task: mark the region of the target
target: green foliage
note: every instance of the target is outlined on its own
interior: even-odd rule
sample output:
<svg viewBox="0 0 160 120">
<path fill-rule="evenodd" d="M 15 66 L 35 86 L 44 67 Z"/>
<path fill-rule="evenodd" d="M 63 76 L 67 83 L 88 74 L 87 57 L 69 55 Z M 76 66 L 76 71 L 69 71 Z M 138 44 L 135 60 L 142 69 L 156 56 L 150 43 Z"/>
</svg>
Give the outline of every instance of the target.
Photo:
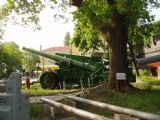
<svg viewBox="0 0 160 120">
<path fill-rule="evenodd" d="M 14 7 L 13 2 L 12 0 L 8 0 L 7 3 L 0 7 L 0 22 L 6 18 L 7 17 L 8 17 L 11 12 L 11 11 Z"/>
<path fill-rule="evenodd" d="M 64 46 L 69 46 L 71 41 L 71 37 L 69 32 L 67 32 L 64 38 Z"/>
<path fill-rule="evenodd" d="M 38 55 L 32 53 L 27 51 L 23 51 L 23 56 L 22 63 L 23 61 L 23 66 L 26 72 L 30 72 L 35 69 L 36 69 L 36 63 L 39 63 L 40 59 Z"/>
<path fill-rule="evenodd" d="M 46 7 L 50 7 L 52 9 L 57 9 L 63 11 L 63 15 L 62 12 L 61 12 L 54 14 L 53 14 L 56 19 L 63 19 L 66 17 L 64 17 L 66 13 L 66 9 L 68 8 L 69 4 L 68 0 L 51 0 L 47 1 L 37 0 L 6 0 L 6 3 L 2 6 L 0 6 L 0 26 L 1 24 L 0 33 L 0 39 L 4 38 L 3 37 L 3 33 L 5 32 L 5 27 L 7 23 L 7 21 L 12 20 L 9 22 L 12 22 L 14 24 L 21 24 L 21 25 L 26 27 L 30 26 L 35 30 L 40 30 L 41 28 L 40 24 L 39 23 L 39 15 L 42 10 Z M 68 18 L 66 18 L 66 22 L 67 20 L 68 22 Z M 32 23 L 34 24 L 31 24 Z"/>
<path fill-rule="evenodd" d="M 8 3 L 2 6 L 0 6 L 0 27 L 1 25 L 0 30 L 0 39 L 4 38 L 3 37 L 4 31 L 4 29 L 6 25 L 6 23 L 10 14 L 12 9 L 13 9 L 13 6 L 9 4 L 11 3 L 9 1 L 11 0 L 8 0 Z"/>
<path fill-rule="evenodd" d="M 143 54 L 143 47 L 149 45 L 150 41 L 150 38 L 152 34 L 153 29 L 152 27 L 152 23 L 147 23 L 149 24 L 142 25 L 130 26 L 129 29 L 129 40 L 133 47 L 134 52 L 136 57 L 142 56 Z"/>
<path fill-rule="evenodd" d="M 83 12 L 82 13 L 86 15 L 91 21 L 97 22 L 101 24 L 107 24 L 105 25 L 111 24 L 112 20 L 111 22 L 111 9 L 109 5 L 105 3 L 107 3 L 106 1 L 98 0 L 97 1 L 93 0 L 87 0 L 83 2 L 83 6 L 78 10 Z M 95 21 L 96 20 L 98 21 Z"/>
<path fill-rule="evenodd" d="M 156 77 L 150 76 L 148 75 L 148 71 L 146 70 L 141 70 L 140 72 L 140 76 L 136 78 L 138 82 L 137 84 L 135 83 L 133 83 L 134 86 L 139 88 L 139 89 L 154 90 L 160 90 L 160 79 Z"/>
<path fill-rule="evenodd" d="M 40 29 L 39 21 L 39 17 L 38 14 L 43 10 L 44 6 L 40 0 L 30 0 L 32 1 L 24 0 L 7 0 L 5 4 L 2 6 L 0 6 L 0 24 L 2 27 L 0 29 L 0 36 L 1 40 L 3 38 L 3 34 L 5 30 L 5 27 L 7 23 L 7 21 L 11 19 L 12 21 L 12 23 L 16 24 L 20 24 L 24 26 L 29 26 L 30 23 L 33 23 L 34 27 L 35 30 Z M 21 17 L 21 21 L 19 22 L 18 23 L 19 19 L 17 18 L 17 14 L 18 15 L 20 19 Z M 14 13 L 14 17 L 12 14 L 10 13 Z"/>
<path fill-rule="evenodd" d="M 16 43 L 12 42 L 8 42 L 1 44 L 0 49 L 1 49 L 0 51 L 1 55 L 0 60 L 1 65 L 0 63 L 0 70 L 1 68 L 0 73 L 2 75 L 7 75 L 7 76 L 12 72 L 21 66 L 21 51 L 19 49 L 18 45 Z"/>
<path fill-rule="evenodd" d="M 117 11 L 120 15 L 124 15 L 124 24 L 128 24 L 129 28 L 129 39 L 133 45 L 133 47 L 135 52 L 141 50 L 141 48 L 149 42 L 150 33 L 151 29 L 149 24 L 153 21 L 153 16 L 150 15 L 148 7 L 159 7 L 159 3 L 158 0 L 144 0 L 146 1 L 138 0 L 130 1 L 126 0 L 120 1 L 122 0 L 117 0 L 117 1 L 112 3 L 112 2 L 97 0 L 98 1 L 92 0 L 85 0 L 80 8 L 73 14 L 76 14 L 74 18 L 77 22 L 77 26 L 75 29 L 75 36 L 73 40 L 74 41 L 75 40 L 74 44 L 80 48 L 80 50 L 88 51 L 90 49 L 94 50 L 98 48 L 100 44 L 98 38 L 99 40 L 99 35 L 97 36 L 97 30 L 102 29 L 109 28 L 113 26 L 114 26 L 113 21 L 113 16 L 111 15 L 112 11 Z M 6 4 L 2 7 L 1 6 L 1 11 L 2 15 L 1 14 L 1 19 L 5 18 L 3 16 L 8 16 L 11 11 L 15 11 L 17 14 L 22 16 L 22 23 L 23 25 L 27 25 L 31 22 L 38 25 L 39 17 L 38 19 L 38 14 L 41 12 L 46 5 L 47 7 L 46 3 L 39 0 L 35 0 L 27 1 L 29 0 L 18 1 L 8 0 Z M 68 2 L 66 0 L 60 1 L 54 0 L 49 1 L 51 8 L 55 9 L 56 8 L 60 8 L 64 11 L 66 10 L 68 6 Z M 58 16 L 64 19 L 64 15 L 58 15 L 58 13 L 54 16 Z M 82 30 L 84 29 L 82 28 L 86 29 L 88 26 L 89 30 Z M 79 35 L 78 34 L 79 31 L 83 31 Z M 103 30 L 99 31 L 104 34 Z M 90 23 L 94 26 L 93 28 L 90 24 Z M 81 38 L 81 34 L 86 34 L 82 36 Z M 86 43 L 91 45 L 87 46 Z M 40 26 L 37 26 L 38 30 Z M 79 21 L 80 23 L 82 25 L 79 25 Z M 85 24 L 88 24 L 86 27 Z M 87 35 L 89 32 L 89 36 Z M 93 37 L 90 36 L 93 35 Z M 91 32 L 88 31 L 93 31 Z"/>
<path fill-rule="evenodd" d="M 22 1 L 14 1 L 14 6 L 15 6 L 13 10 L 14 11 L 20 16 L 21 16 L 22 20 L 22 25 L 27 26 L 25 25 L 29 25 L 29 23 L 33 23 L 35 25 L 36 29 L 40 29 L 40 27 L 38 23 L 39 23 L 39 18 L 38 14 L 43 10 L 44 6 L 40 0 L 35 0 L 27 1 L 29 0 L 24 0 Z"/>
<path fill-rule="evenodd" d="M 148 85 L 151 86 L 155 86 L 153 85 L 159 86 L 159 90 L 160 88 L 160 79 L 156 77 L 150 76 L 148 74 L 147 70 L 141 70 L 140 72 L 140 76 L 136 78 L 139 80 L 144 82 Z"/>
<path fill-rule="evenodd" d="M 77 22 L 76 26 L 74 30 L 74 36 L 72 40 L 72 44 L 73 44 L 77 47 L 78 47 L 80 51 L 87 52 L 91 50 L 91 51 L 98 50 L 101 46 L 102 48 L 102 42 L 103 42 L 100 38 L 100 34 L 98 33 L 96 29 L 90 22 L 86 17 L 82 16 L 82 13 L 81 16 L 83 17 L 80 17 L 78 13 L 77 14 L 75 11 L 74 16 L 79 18 Z"/>
<path fill-rule="evenodd" d="M 139 70 L 140 76 L 147 76 L 148 75 L 148 71 L 145 69 L 143 70 Z"/>
<path fill-rule="evenodd" d="M 145 0 L 147 1 L 136 0 L 132 1 L 124 0 L 126 1 L 117 0 L 116 2 L 110 3 L 106 1 L 102 1 L 98 0 L 99 1 L 91 0 L 85 0 L 80 8 L 74 13 L 74 17 L 76 21 L 77 19 L 77 24 L 75 29 L 75 33 L 73 41 L 74 44 L 82 50 L 86 51 L 91 50 L 89 49 L 94 50 L 98 48 L 101 44 L 99 38 L 99 36 L 96 30 L 100 28 L 105 28 L 112 27 L 112 14 L 111 16 L 112 11 L 116 10 L 118 12 L 123 15 L 124 13 L 124 24 L 128 24 L 129 26 L 129 39 L 133 45 L 134 51 L 142 50 L 141 48 L 149 42 L 150 33 L 151 29 L 149 24 L 153 21 L 153 16 L 150 15 L 149 12 L 148 6 L 160 7 L 157 1 L 151 1 Z M 37 15 L 41 12 L 46 5 L 44 1 L 43 4 L 40 0 L 36 0 L 28 1 L 27 0 L 19 1 L 8 0 L 6 5 L 2 7 L 2 12 L 4 16 L 8 16 L 8 14 L 11 10 L 15 11 L 18 15 L 23 15 L 22 17 L 22 21 L 23 25 L 26 25 L 31 22 L 38 24 L 39 19 Z M 55 5 L 51 4 L 52 8 L 57 8 L 55 4 L 60 4 L 57 6 L 61 7 L 62 10 L 66 10 L 68 4 L 66 0 L 62 1 L 52 0 L 52 1 Z M 62 17 L 64 15 L 57 15 Z"/>
<path fill-rule="evenodd" d="M 152 23 L 149 23 L 140 25 L 134 26 L 129 27 L 129 41 L 132 43 L 134 52 L 136 55 L 137 56 L 142 56 L 143 54 L 143 47 L 149 45 L 150 45 L 150 40 L 151 36 L 152 36 L 156 35 L 160 33 L 159 30 L 160 32 L 160 21 L 156 21 Z M 150 19 L 153 19 L 152 16 Z M 151 21 L 153 20 L 149 20 Z"/>
<path fill-rule="evenodd" d="M 0 46 L 0 56 L 1 54 L 0 59 L 0 75 L 4 76 L 2 75 L 4 75 L 6 71 L 5 66 L 6 66 L 5 59 L 9 57 L 9 56 L 3 49 L 3 47 L 1 43 Z"/>
<path fill-rule="evenodd" d="M 160 20 L 156 21 L 153 23 L 153 35 L 158 34 L 160 34 Z"/>
<path fill-rule="evenodd" d="M 143 48 L 144 46 L 149 44 L 149 41 L 152 34 L 153 29 L 151 24 L 154 19 L 154 18 L 150 13 L 148 7 L 159 7 L 159 2 L 157 1 L 151 1 L 145 0 L 147 1 L 138 0 L 130 1 L 126 0 L 120 1 L 122 0 L 117 0 L 117 1 L 112 3 L 112 2 L 103 1 L 97 0 L 99 1 L 91 0 L 85 0 L 82 5 L 77 11 L 73 13 L 74 17 L 74 18 L 77 22 L 76 27 L 74 31 L 74 37 L 73 41 L 78 48 L 79 46 L 80 50 L 83 50 L 87 51 L 90 49 L 94 49 L 99 47 L 99 41 L 95 41 L 94 39 L 96 35 L 94 31 L 102 33 L 101 35 L 107 40 L 108 39 L 105 34 L 107 33 L 103 31 L 109 31 L 113 28 L 111 27 L 117 26 L 113 23 L 114 19 L 113 15 L 111 15 L 113 11 L 115 11 L 120 14 L 119 15 L 123 16 L 122 20 L 124 25 L 128 25 L 128 30 L 129 30 L 128 34 L 129 40 L 133 47 L 134 53 L 135 51 L 136 56 L 140 56 L 143 51 L 142 47 Z M 86 44 L 90 44 L 88 41 L 94 42 L 88 48 Z M 88 36 L 88 34 L 94 37 L 87 38 L 81 36 Z M 87 26 L 86 24 L 91 24 L 95 26 L 93 27 Z M 83 29 L 87 29 L 88 27 L 88 32 L 87 32 Z"/>
</svg>

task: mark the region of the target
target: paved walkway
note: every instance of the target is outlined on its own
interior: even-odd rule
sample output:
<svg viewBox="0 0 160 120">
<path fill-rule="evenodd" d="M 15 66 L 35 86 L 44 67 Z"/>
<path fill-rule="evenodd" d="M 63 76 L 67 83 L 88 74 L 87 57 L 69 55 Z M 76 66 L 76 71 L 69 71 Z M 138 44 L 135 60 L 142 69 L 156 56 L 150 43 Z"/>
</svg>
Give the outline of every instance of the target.
<svg viewBox="0 0 160 120">
<path fill-rule="evenodd" d="M 50 99 L 55 101 L 59 101 L 65 98 L 64 96 L 58 95 L 53 95 L 51 96 L 38 96 L 30 97 L 29 99 L 31 104 L 32 103 L 41 103 L 40 98 L 45 98 Z M 83 93 L 81 92 L 76 92 L 72 93 L 64 94 L 66 95 L 74 95 L 75 96 L 80 95 Z"/>
</svg>

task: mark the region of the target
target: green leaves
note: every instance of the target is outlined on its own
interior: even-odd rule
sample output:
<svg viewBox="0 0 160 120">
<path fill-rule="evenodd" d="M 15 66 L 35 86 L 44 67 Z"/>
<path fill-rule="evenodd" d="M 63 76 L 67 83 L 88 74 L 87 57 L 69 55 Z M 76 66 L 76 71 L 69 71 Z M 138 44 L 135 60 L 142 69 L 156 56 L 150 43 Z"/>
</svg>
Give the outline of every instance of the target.
<svg viewBox="0 0 160 120">
<path fill-rule="evenodd" d="M 69 46 L 71 41 L 71 37 L 69 32 L 67 32 L 64 39 L 64 46 Z"/>
<path fill-rule="evenodd" d="M 3 19 L 4 20 L 7 16 L 8 18 L 8 16 L 10 13 L 12 9 L 13 8 L 9 6 L 12 6 L 10 4 L 7 4 L 3 5 L 0 9 L 0 21 L 1 23 Z"/>
<path fill-rule="evenodd" d="M 18 45 L 13 42 L 7 42 L 0 45 L 0 56 L 1 54 L 0 59 L 0 75 L 8 75 L 12 72 L 15 71 L 16 68 L 20 66 L 21 66 L 21 53 L 18 47 Z"/>
<path fill-rule="evenodd" d="M 72 42 L 75 46 L 79 48 L 80 51 L 86 52 L 91 50 L 92 51 L 97 50 L 99 48 L 102 41 L 101 41 L 99 36 L 100 36 L 96 29 L 90 22 L 86 17 L 80 17 L 78 20 L 77 24 L 74 30 L 74 36 L 72 40 Z"/>
<path fill-rule="evenodd" d="M 40 60 L 38 55 L 31 53 L 27 51 L 23 51 L 23 59 L 22 60 L 25 71 L 30 72 L 36 68 L 36 63 L 39 63 Z"/>
<path fill-rule="evenodd" d="M 79 46 L 81 50 L 85 48 L 84 52 L 85 51 L 89 51 L 87 50 L 92 49 L 93 50 L 98 48 L 101 43 L 100 44 L 99 35 L 98 31 L 99 32 L 104 36 L 106 36 L 106 32 L 116 25 L 118 23 L 114 23 L 113 18 L 117 19 L 116 18 L 115 11 L 118 15 L 123 17 L 123 19 L 121 20 L 117 20 L 119 23 L 122 22 L 124 23 L 121 25 L 126 25 L 130 28 L 128 29 L 134 31 L 129 31 L 129 37 L 131 42 L 132 39 L 135 43 L 139 39 L 133 36 L 137 35 L 143 42 L 148 43 L 145 41 L 149 38 L 150 34 L 151 33 L 146 33 L 150 31 L 151 31 L 150 25 L 153 20 L 153 16 L 150 15 L 148 7 L 159 7 L 160 5 L 160 0 L 115 0 L 111 1 L 107 0 L 84 0 L 83 3 L 76 12 L 73 13 L 75 21 L 77 22 L 77 27 L 76 25 L 74 36 L 75 36 L 73 40 L 77 47 L 78 46 Z M 67 0 L 60 0 L 62 1 L 55 0 L 51 0 L 47 2 L 46 1 L 36 0 L 7 0 L 7 2 L 4 6 L 0 8 L 0 20 L 4 19 L 13 11 L 15 11 L 18 15 L 22 16 L 22 25 L 28 25 L 29 23 L 33 23 L 37 25 L 38 25 L 39 21 L 39 17 L 38 15 L 43 9 L 43 8 L 49 4 L 51 8 L 56 9 L 61 9 L 62 11 L 66 11 L 69 5 Z M 62 19 L 64 19 L 64 14 L 58 15 L 58 14 L 54 16 L 57 16 Z M 39 25 L 35 28 L 40 29 Z M 134 30 L 140 30 L 138 31 L 134 32 L 136 31 Z"/>
<path fill-rule="evenodd" d="M 160 33 L 160 19 L 159 21 L 155 21 L 153 24 L 153 34 L 152 32 L 153 35 L 158 34 Z"/>
<path fill-rule="evenodd" d="M 117 10 L 118 11 L 122 14 L 127 12 L 128 10 L 129 0 L 122 0 L 124 1 L 120 0 L 116 0 L 116 2 L 115 6 Z"/>
<path fill-rule="evenodd" d="M 20 23 L 22 24 L 20 25 L 26 26 L 30 25 L 32 22 L 34 26 L 35 24 L 35 30 L 40 29 L 39 20 L 40 22 L 39 17 L 40 16 L 38 16 L 43 9 L 44 9 L 45 5 L 43 5 L 43 3 L 39 0 L 31 0 L 30 2 L 26 0 L 18 0 L 20 1 L 15 1 L 14 4 L 15 4 L 15 8 L 12 10 L 16 12 L 15 13 L 19 15 L 19 18 L 21 18 L 21 22 L 17 22 Z"/>
<path fill-rule="evenodd" d="M 7 0 L 7 6 L 11 9 L 13 9 L 15 7 L 14 0 Z"/>
<path fill-rule="evenodd" d="M 76 46 L 80 48 L 80 50 L 84 50 L 87 51 L 90 49 L 96 49 L 102 44 L 98 44 L 98 37 L 94 37 L 98 34 L 101 35 L 97 32 L 103 33 L 101 34 L 106 37 L 104 39 L 108 38 L 106 36 L 107 31 L 109 31 L 115 26 L 119 24 L 128 26 L 128 30 L 129 30 L 128 34 L 129 40 L 133 45 L 134 51 L 135 51 L 137 55 L 139 55 L 138 51 L 144 52 L 140 50 L 142 50 L 143 46 L 149 44 L 150 36 L 151 38 L 153 28 L 152 27 L 152 23 L 154 19 L 155 18 L 151 15 L 150 15 L 148 7 L 158 7 L 160 3 L 159 0 L 123 0 L 109 1 L 103 0 L 105 1 L 99 0 L 85 0 L 82 5 L 77 11 L 73 13 L 74 17 L 74 18 L 77 22 L 76 28 L 75 29 L 74 38 L 73 40 Z M 122 19 L 117 20 L 117 24 L 115 22 L 117 15 L 122 16 L 121 17 Z M 91 24 L 93 26 L 87 26 L 87 23 Z M 115 14 L 112 13 L 117 13 Z M 94 32 L 96 31 L 97 33 Z M 90 44 L 91 46 L 88 45 Z"/>
<path fill-rule="evenodd" d="M 143 47 L 149 45 L 150 41 L 150 38 L 152 34 L 153 28 L 152 24 L 140 24 L 142 25 L 133 26 L 135 25 L 130 25 L 129 28 L 129 33 L 128 37 L 129 35 L 129 40 L 133 47 L 134 52 L 137 58 L 138 57 L 143 56 Z"/>
<path fill-rule="evenodd" d="M 106 1 L 98 0 L 97 1 L 93 0 L 87 0 L 83 2 L 83 6 L 78 10 L 80 11 L 90 19 L 91 21 L 96 19 L 100 22 L 102 23 L 100 24 L 110 24 L 111 22 L 111 18 L 110 20 L 111 16 L 110 11 L 111 7 L 108 5 Z"/>
</svg>

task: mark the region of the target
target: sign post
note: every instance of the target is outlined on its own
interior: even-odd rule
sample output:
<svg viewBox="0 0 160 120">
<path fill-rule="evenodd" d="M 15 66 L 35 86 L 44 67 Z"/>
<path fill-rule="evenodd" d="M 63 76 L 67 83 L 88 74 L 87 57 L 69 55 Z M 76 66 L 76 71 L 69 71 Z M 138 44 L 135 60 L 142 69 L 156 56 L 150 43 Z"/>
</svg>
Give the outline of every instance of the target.
<svg viewBox="0 0 160 120">
<path fill-rule="evenodd" d="M 126 91 L 126 73 L 116 73 L 116 81 L 117 91 Z"/>
</svg>

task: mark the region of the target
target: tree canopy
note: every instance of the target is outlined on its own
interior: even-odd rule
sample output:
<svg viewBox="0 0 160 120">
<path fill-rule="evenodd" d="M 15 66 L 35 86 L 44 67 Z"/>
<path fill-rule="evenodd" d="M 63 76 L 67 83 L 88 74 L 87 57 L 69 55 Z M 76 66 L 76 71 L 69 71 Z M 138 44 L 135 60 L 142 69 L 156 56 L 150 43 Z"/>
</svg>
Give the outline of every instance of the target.
<svg viewBox="0 0 160 120">
<path fill-rule="evenodd" d="M 69 32 L 68 31 L 65 35 L 64 40 L 64 46 L 69 46 L 71 41 L 71 37 Z"/>
<path fill-rule="evenodd" d="M 75 19 L 77 17 L 79 18 L 77 19 L 77 23 L 74 30 L 74 35 L 72 40 L 72 44 L 74 44 L 77 48 L 78 46 L 79 50 L 85 52 L 98 50 L 99 48 L 103 46 L 103 40 L 101 38 L 100 34 L 96 29 L 90 22 L 86 17 L 79 17 L 78 16 L 80 15 L 75 12 L 74 15 Z"/>
<path fill-rule="evenodd" d="M 40 0 L 35 0 L 31 1 L 25 0 L 7 0 L 5 4 L 1 6 L 0 7 L 0 35 L 0 39 L 3 39 L 3 33 L 5 32 L 5 28 L 7 25 L 7 21 L 12 20 L 9 22 L 12 22 L 14 24 L 20 24 L 24 26 L 28 26 L 32 24 L 29 23 L 33 23 L 34 27 L 35 30 L 40 29 L 39 20 L 38 14 L 43 10 L 44 6 Z M 19 19 L 20 17 L 20 21 Z"/>
<path fill-rule="evenodd" d="M 0 38 L 1 40 L 4 32 L 4 28 L 6 25 L 6 21 L 8 20 L 8 16 L 9 16 L 13 8 L 13 6 L 12 5 L 8 3 L 9 4 L 6 4 L 0 7 L 0 27 L 1 25 L 0 30 Z"/>
<path fill-rule="evenodd" d="M 111 9 L 116 8 L 119 12 L 123 14 L 127 14 L 126 21 L 127 22 L 123 24 L 128 24 L 128 29 L 129 31 L 128 36 L 129 41 L 132 45 L 134 52 L 138 57 L 143 51 L 143 47 L 149 43 L 149 39 L 153 30 L 152 27 L 152 23 L 154 19 L 153 15 L 150 15 L 148 8 L 150 3 L 147 1 L 144 2 L 136 1 L 129 3 L 129 1 L 117 1 L 115 6 L 110 6 L 106 4 L 106 1 L 90 1 L 86 2 L 83 2 L 82 8 L 81 6 L 76 12 L 72 13 L 74 14 L 74 18 L 77 22 L 76 27 L 74 33 L 73 43 L 82 50 L 89 50 L 88 48 L 92 49 L 96 49 L 102 45 L 100 40 L 98 40 L 97 32 L 103 33 L 99 35 L 104 36 L 103 31 L 99 30 L 104 28 L 101 27 L 103 27 L 111 28 L 112 21 L 111 23 L 112 16 L 110 15 Z M 159 4 L 155 2 L 151 5 L 156 6 Z M 97 23 L 97 26 L 92 27 L 88 27 L 91 26 L 96 25 Z M 86 28 L 88 32 L 85 31 L 85 27 Z M 87 4 L 88 5 L 90 6 L 88 8 Z M 96 31 L 96 33 L 94 32 L 92 31 Z M 90 36 L 91 34 L 91 37 L 87 37 Z M 104 4 L 103 5 L 103 6 L 100 5 Z M 125 19 L 125 15 L 124 16 Z"/>
<path fill-rule="evenodd" d="M 36 66 L 36 63 L 39 63 L 40 59 L 38 55 L 32 53 L 27 51 L 23 51 L 23 60 L 22 58 L 23 68 L 24 68 L 26 72 L 33 72 L 31 71 L 35 70 Z"/>
<path fill-rule="evenodd" d="M 4 76 L 8 76 L 10 73 L 14 71 L 22 65 L 21 62 L 21 51 L 19 49 L 18 45 L 16 43 L 12 42 L 5 42 L 7 43 L 2 43 L 0 46 L 0 56 L 1 54 L 0 61 L 0 75 Z"/>
</svg>

